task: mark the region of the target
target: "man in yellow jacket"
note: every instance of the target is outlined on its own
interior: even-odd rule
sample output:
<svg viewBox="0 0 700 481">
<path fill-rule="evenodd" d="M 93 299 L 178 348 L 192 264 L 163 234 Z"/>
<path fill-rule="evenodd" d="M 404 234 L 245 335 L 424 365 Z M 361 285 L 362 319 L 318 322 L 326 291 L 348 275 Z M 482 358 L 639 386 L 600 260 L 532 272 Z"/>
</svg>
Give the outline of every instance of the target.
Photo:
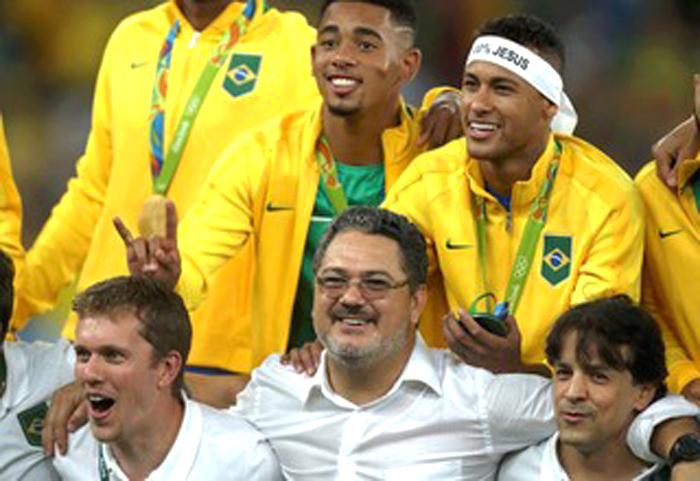
<svg viewBox="0 0 700 481">
<path fill-rule="evenodd" d="M 643 246 L 643 209 L 630 179 L 615 163 L 590 144 L 569 135 L 575 124 L 575 111 L 564 94 L 560 73 L 564 58 L 563 46 L 552 28 L 531 16 L 515 16 L 492 20 L 482 28 L 471 49 L 463 78 L 462 121 L 467 140 L 458 140 L 416 159 L 389 194 L 385 206 L 411 218 L 428 237 L 435 267 L 440 269 L 451 314 L 445 321 L 444 334 L 449 345 L 468 362 L 497 372 L 514 371 L 544 372 L 544 339 L 555 318 L 571 306 L 606 294 L 625 293 L 638 300 Z M 442 335 L 439 323 L 434 322 L 426 340 L 435 343 Z"/>
<path fill-rule="evenodd" d="M 262 0 L 230 1 L 171 0 L 155 8 L 130 16 L 117 27 L 106 49 L 96 88 L 91 132 L 85 153 L 78 163 L 78 172 L 28 254 L 25 274 L 18 290 L 18 308 L 12 327 L 19 330 L 28 318 L 54 307 L 60 290 L 76 278 L 78 292 L 100 280 L 128 272 L 119 237 L 114 233 L 110 222 L 116 214 L 135 225 L 141 213 L 150 213 L 151 200 L 162 201 L 165 195 L 176 203 L 181 216 L 188 212 L 217 157 L 233 139 L 279 115 L 318 101 L 318 91 L 310 69 L 309 53 L 317 32 L 299 14 L 278 12 Z M 229 405 L 238 384 L 231 376 L 207 375 L 249 371 L 253 367 L 250 334 L 250 298 L 254 251 L 252 245 L 243 245 L 235 259 L 228 260 L 210 285 L 208 299 L 193 313 L 194 337 L 187 383 L 197 399 L 220 406 Z M 62 334 L 72 338 L 76 319 L 70 318 Z"/>
<path fill-rule="evenodd" d="M 157 191 L 154 182 L 169 165 L 178 164 L 164 193 L 176 203 L 182 214 L 187 212 L 214 161 L 232 139 L 285 111 L 301 107 L 319 97 L 309 66 L 308 52 L 316 34 L 301 15 L 272 10 L 264 0 L 198 2 L 193 0 L 170 0 L 154 8 L 131 15 L 118 26 L 107 45 L 98 77 L 93 105 L 92 128 L 85 152 L 77 166 L 77 174 L 27 255 L 25 275 L 20 279 L 14 329 L 20 329 L 29 317 L 46 311 L 55 305 L 59 292 L 76 278 L 78 292 L 100 280 L 127 272 L 120 240 L 111 226 L 115 214 L 135 223 L 147 198 Z M 240 266 L 225 266 L 220 283 L 214 284 L 209 301 L 192 316 L 196 326 L 191 364 L 233 371 L 245 371 L 249 366 L 248 328 L 238 320 L 245 317 L 245 280 L 231 275 L 229 269 Z M 209 337 L 240 338 L 239 345 L 231 344 L 227 357 L 212 360 L 206 347 Z M 197 85 L 213 67 L 215 75 L 207 92 L 196 95 Z M 182 125 L 192 125 L 175 163 L 174 139 L 182 137 Z M 194 119 L 185 115 L 194 100 L 201 105 Z M 64 329 L 64 337 L 72 337 L 76 319 L 71 318 Z M 225 377 L 206 377 L 207 382 L 227 384 Z M 245 255 L 230 264 L 247 264 Z M 198 395 L 195 376 L 187 375 Z"/>
<path fill-rule="evenodd" d="M 657 173 L 664 168 L 652 162 L 642 169 L 635 179 L 646 209 L 646 226 L 644 268 L 642 302 L 659 320 L 667 347 L 666 355 L 669 370 L 668 385 L 672 392 L 682 393 L 696 404 L 700 404 L 700 314 L 698 308 L 697 296 L 700 291 L 700 203 L 700 160 L 697 141 L 698 130 L 696 126 L 683 143 L 686 147 L 673 170 L 666 169 L 665 179 L 673 179 L 673 183 L 667 187 Z M 695 113 L 694 126 L 700 113 L 700 76 L 695 75 Z"/>
<path fill-rule="evenodd" d="M 320 106 L 286 115 L 234 142 L 214 167 L 198 199 L 186 217 L 176 239 L 174 214 L 171 210 L 169 234 L 164 238 L 134 240 L 122 224 L 117 223 L 128 247 L 129 267 L 133 273 L 149 273 L 175 284 L 191 308 L 203 300 L 217 271 L 249 241 L 255 252 L 255 270 L 252 287 L 253 365 L 257 365 L 270 354 L 296 347 L 314 336 L 309 314 L 314 282 L 311 261 L 318 241 L 333 215 L 349 205 L 378 205 L 406 167 L 425 146 L 417 145 L 423 111 L 415 111 L 401 102 L 400 89 L 413 78 L 419 67 L 421 54 L 414 44 L 415 14 L 407 2 L 396 2 L 390 7 L 379 1 L 348 2 L 331 0 L 325 3 L 317 40 L 312 52 L 314 73 L 324 100 Z M 437 91 L 428 94 L 429 101 Z"/>
</svg>

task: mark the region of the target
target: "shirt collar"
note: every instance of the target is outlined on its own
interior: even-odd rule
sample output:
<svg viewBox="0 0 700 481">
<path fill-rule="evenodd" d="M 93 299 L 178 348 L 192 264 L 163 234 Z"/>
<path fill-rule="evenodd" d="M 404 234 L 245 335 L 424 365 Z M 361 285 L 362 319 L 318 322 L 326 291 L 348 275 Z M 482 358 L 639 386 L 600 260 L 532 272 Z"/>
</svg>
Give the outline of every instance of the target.
<svg viewBox="0 0 700 481">
<path fill-rule="evenodd" d="M 561 464 L 558 456 L 558 452 L 557 448 L 559 436 L 558 430 L 552 437 L 548 439 L 540 470 L 540 481 L 569 481 L 570 479 L 567 473 Z M 651 465 L 643 469 L 638 475 L 634 477 L 632 481 L 646 479 L 655 471 L 663 468 L 663 463 Z"/>
<path fill-rule="evenodd" d="M 252 19 L 249 28 L 249 30 L 257 26 L 261 18 L 269 8 L 266 0 L 246 0 L 244 1 L 232 1 L 222 12 L 205 30 L 201 32 L 204 37 L 211 36 L 218 38 L 224 31 L 228 30 L 233 22 L 237 19 L 239 15 L 243 14 Z M 171 8 L 169 18 L 172 25 L 178 19 L 183 30 L 192 33 L 194 30 L 185 17 L 177 4 L 177 0 L 170 0 Z"/>
<path fill-rule="evenodd" d="M 407 363 L 402 373 L 387 394 L 369 404 L 372 405 L 390 396 L 405 383 L 420 383 L 432 389 L 437 395 L 442 396 L 441 371 L 444 367 L 439 363 L 438 358 L 432 355 L 431 350 L 427 348 L 421 336 L 417 333 L 414 347 Z M 314 376 L 310 378 L 310 382 L 299 389 L 298 394 L 301 401 L 305 404 L 315 395 L 320 395 L 344 407 L 352 408 L 356 407 L 336 394 L 331 388 L 327 374 L 327 366 L 328 360 L 327 351 L 323 350 L 319 367 Z"/>
<path fill-rule="evenodd" d="M 183 395 L 184 408 L 183 419 L 175 441 L 171 447 L 162 463 L 147 477 L 147 481 L 186 481 L 193 466 L 202 434 L 202 413 L 198 405 Z M 99 448 L 102 452 L 108 469 L 117 480 L 129 480 L 123 472 L 105 444 L 101 443 Z"/>
<path fill-rule="evenodd" d="M 679 174 L 678 172 L 679 183 L 678 185 L 681 190 L 686 187 L 688 183 L 692 180 L 695 174 L 700 171 L 700 155 L 695 159 L 688 159 L 682 161 L 679 167 Z"/>
<path fill-rule="evenodd" d="M 540 470 L 541 481 L 568 481 L 569 479 L 568 475 L 561 464 L 558 457 L 557 448 L 559 434 L 557 431 L 553 436 L 548 439 Z"/>
<path fill-rule="evenodd" d="M 415 111 L 400 97 L 400 120 L 398 125 L 384 130 L 382 134 L 382 142 L 385 154 L 384 159 L 385 163 L 399 163 L 409 156 L 402 154 L 413 149 L 414 151 L 409 158 L 413 158 L 426 149 L 417 147 L 414 140 L 419 138 L 420 123 L 415 120 Z M 310 118 L 303 148 L 302 155 L 316 166 L 315 150 L 318 139 L 322 132 L 322 115 L 324 103 L 319 101 L 314 113 Z"/>
<path fill-rule="evenodd" d="M 511 202 L 515 205 L 526 205 L 534 201 L 541 189 L 542 184 L 544 183 L 548 175 L 551 162 L 556 154 L 556 144 L 554 135 L 550 134 L 545 150 L 533 167 L 531 173 L 530 178 L 524 181 L 519 181 L 515 183 L 511 197 Z M 476 195 L 489 198 L 495 202 L 496 200 L 491 194 L 486 191 L 484 178 L 481 172 L 480 162 L 468 157 L 468 149 L 466 149 L 467 161 L 467 173 L 468 179 L 471 189 Z M 562 152 L 562 159 L 565 154 Z"/>
</svg>

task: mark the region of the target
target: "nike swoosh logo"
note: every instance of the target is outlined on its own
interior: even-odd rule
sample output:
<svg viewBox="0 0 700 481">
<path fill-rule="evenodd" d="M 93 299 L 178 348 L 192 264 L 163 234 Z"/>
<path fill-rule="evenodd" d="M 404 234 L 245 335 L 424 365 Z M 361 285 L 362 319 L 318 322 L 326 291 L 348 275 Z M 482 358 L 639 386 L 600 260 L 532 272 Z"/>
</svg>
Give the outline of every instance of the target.
<svg viewBox="0 0 700 481">
<path fill-rule="evenodd" d="M 280 206 L 274 205 L 270 202 L 266 205 L 266 210 L 269 212 L 275 212 L 292 210 L 295 208 L 291 207 L 285 206 Z"/>
<path fill-rule="evenodd" d="M 474 248 L 474 245 L 468 244 L 453 244 L 449 238 L 446 242 L 446 248 L 450 250 L 462 250 Z"/>
<path fill-rule="evenodd" d="M 146 61 L 142 62 L 132 62 L 131 64 L 131 68 L 132 70 L 140 68 L 148 64 L 148 62 L 144 62 Z"/>
<path fill-rule="evenodd" d="M 659 230 L 659 236 L 662 240 L 672 236 L 674 236 L 683 232 L 683 230 L 681 229 L 670 231 L 665 232 L 660 229 Z"/>
</svg>

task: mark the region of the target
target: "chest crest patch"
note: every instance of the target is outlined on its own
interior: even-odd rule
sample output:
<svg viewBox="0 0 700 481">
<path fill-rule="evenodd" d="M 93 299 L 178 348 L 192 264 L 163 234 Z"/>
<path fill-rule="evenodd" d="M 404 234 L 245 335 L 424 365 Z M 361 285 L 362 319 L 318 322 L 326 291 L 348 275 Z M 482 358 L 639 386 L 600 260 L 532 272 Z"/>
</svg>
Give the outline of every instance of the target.
<svg viewBox="0 0 700 481">
<path fill-rule="evenodd" d="M 42 430 L 44 419 L 48 410 L 48 406 L 44 401 L 19 413 L 17 417 L 25 437 L 29 445 L 38 447 L 42 446 Z"/>
<path fill-rule="evenodd" d="M 233 98 L 241 97 L 254 91 L 256 87 L 262 62 L 262 55 L 256 54 L 238 53 L 234 53 L 231 58 L 224 80 L 223 87 Z"/>
<path fill-rule="evenodd" d="M 565 280 L 569 278 L 571 272 L 572 256 L 572 247 L 573 241 L 572 236 L 566 235 L 561 235 L 545 234 L 544 238 L 542 260 L 540 274 L 551 286 L 556 286 Z"/>
</svg>

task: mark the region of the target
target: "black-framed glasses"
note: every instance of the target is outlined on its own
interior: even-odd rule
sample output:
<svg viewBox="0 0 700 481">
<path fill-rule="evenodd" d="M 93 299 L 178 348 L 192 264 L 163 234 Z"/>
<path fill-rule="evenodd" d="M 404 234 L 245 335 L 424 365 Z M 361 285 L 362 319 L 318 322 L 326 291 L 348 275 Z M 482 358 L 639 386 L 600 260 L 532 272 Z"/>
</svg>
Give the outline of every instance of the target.
<svg viewBox="0 0 700 481">
<path fill-rule="evenodd" d="M 337 299 L 343 296 L 353 283 L 358 286 L 364 298 L 368 300 L 373 300 L 382 298 L 387 296 L 389 292 L 407 285 L 409 281 L 408 279 L 398 282 L 393 282 L 387 279 L 381 278 L 347 279 L 347 278 L 334 275 L 316 277 L 316 282 L 325 296 L 331 299 Z"/>
</svg>

